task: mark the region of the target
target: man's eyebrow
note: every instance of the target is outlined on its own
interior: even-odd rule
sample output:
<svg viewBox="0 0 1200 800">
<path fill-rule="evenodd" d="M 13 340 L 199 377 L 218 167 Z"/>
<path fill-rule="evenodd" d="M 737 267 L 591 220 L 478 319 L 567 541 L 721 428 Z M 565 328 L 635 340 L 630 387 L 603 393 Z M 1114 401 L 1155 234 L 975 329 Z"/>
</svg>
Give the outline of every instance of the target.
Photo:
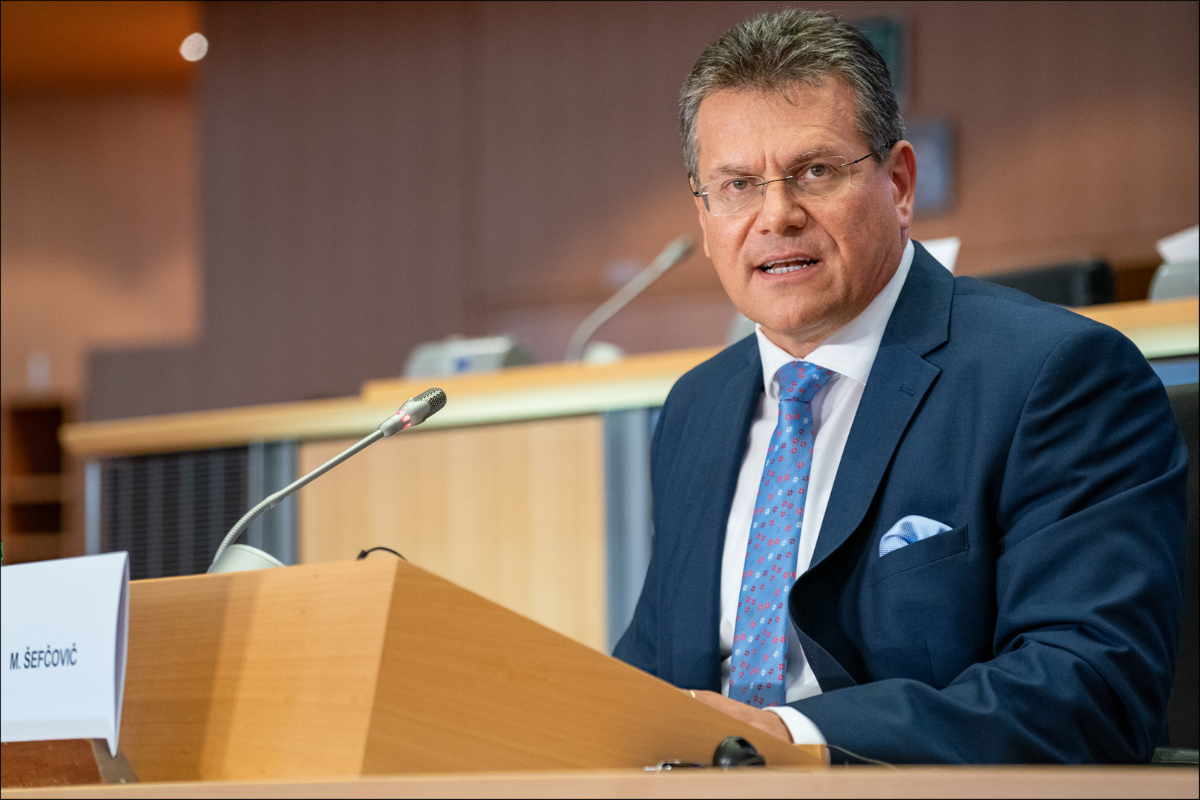
<svg viewBox="0 0 1200 800">
<path fill-rule="evenodd" d="M 725 163 L 713 169 L 710 174 L 712 179 L 720 177 L 737 177 L 757 174 L 755 169 L 741 164 L 733 163 Z M 832 147 L 825 145 L 819 145 L 795 155 L 788 162 L 790 166 L 795 166 L 815 158 L 836 155 Z"/>
<path fill-rule="evenodd" d="M 753 169 L 749 167 L 737 164 L 728 163 L 718 166 L 711 172 L 712 177 L 727 176 L 737 177 L 755 174 Z"/>
<path fill-rule="evenodd" d="M 835 152 L 832 147 L 825 145 L 819 145 L 796 155 L 790 160 L 790 164 L 797 165 L 819 157 L 827 157 L 833 155 L 841 155 Z"/>
</svg>

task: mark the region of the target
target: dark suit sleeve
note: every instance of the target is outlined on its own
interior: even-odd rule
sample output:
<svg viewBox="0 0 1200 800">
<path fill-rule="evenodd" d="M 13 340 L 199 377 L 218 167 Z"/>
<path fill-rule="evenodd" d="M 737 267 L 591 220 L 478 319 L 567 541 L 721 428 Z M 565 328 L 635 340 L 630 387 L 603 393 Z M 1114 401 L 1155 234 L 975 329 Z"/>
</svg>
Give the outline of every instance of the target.
<svg viewBox="0 0 1200 800">
<path fill-rule="evenodd" d="M 660 564 L 659 547 L 651 547 L 651 556 L 643 586 L 631 623 L 614 649 L 614 657 L 657 676 L 657 612 L 656 601 L 658 596 Z M 658 475 L 658 462 L 661 455 L 661 443 L 670 405 L 670 397 L 662 408 L 651 444 L 651 476 Z M 661 505 L 656 495 L 653 499 L 653 508 L 656 516 Z"/>
<path fill-rule="evenodd" d="M 889 762 L 1048 762 L 1071 763 L 1146 762 L 1160 738 L 1180 627 L 1186 522 L 1186 453 L 1162 385 L 1133 344 L 1109 329 L 1090 324 L 1064 338 L 1042 364 L 1023 407 L 994 499 L 996 618 L 991 660 L 972 665 L 941 689 L 910 679 L 887 679 L 832 691 L 792 704 L 818 725 L 831 745 Z"/>
</svg>

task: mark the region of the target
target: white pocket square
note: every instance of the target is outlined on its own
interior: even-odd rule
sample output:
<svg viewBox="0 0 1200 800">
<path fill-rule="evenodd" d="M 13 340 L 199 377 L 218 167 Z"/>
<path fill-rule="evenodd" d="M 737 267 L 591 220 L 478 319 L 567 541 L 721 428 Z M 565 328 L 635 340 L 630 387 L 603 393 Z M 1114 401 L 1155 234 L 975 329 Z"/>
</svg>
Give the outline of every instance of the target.
<svg viewBox="0 0 1200 800">
<path fill-rule="evenodd" d="M 916 515 L 911 515 L 902 518 L 888 531 L 881 538 L 879 546 L 879 553 L 881 557 L 910 544 L 950 530 L 950 526 L 932 519 Z"/>
</svg>

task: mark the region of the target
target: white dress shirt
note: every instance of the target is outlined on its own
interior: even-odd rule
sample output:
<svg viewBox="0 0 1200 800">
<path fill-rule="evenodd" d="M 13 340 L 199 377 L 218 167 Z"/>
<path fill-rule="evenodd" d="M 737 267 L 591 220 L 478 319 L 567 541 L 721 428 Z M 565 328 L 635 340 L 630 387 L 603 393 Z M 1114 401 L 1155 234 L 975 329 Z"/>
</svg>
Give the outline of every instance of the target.
<svg viewBox="0 0 1200 800">
<path fill-rule="evenodd" d="M 910 239 L 894 276 L 861 314 L 822 343 L 803 360 L 836 373 L 812 402 L 814 429 L 813 453 L 797 557 L 797 577 L 809 568 L 842 454 L 888 320 L 913 262 L 914 247 Z M 728 697 L 731 654 L 742 575 L 756 500 L 770 439 L 777 422 L 779 394 L 775 373 L 784 365 L 798 359 L 771 343 L 757 325 L 756 334 L 763 367 L 764 392 L 750 429 L 748 445 L 740 469 L 727 525 L 721 572 L 719 640 L 722 658 L 722 693 Z M 789 622 L 786 679 L 786 701 L 790 703 L 822 692 L 793 627 Z M 781 717 L 796 744 L 825 744 L 825 738 L 813 722 L 797 710 L 783 706 L 768 709 Z"/>
</svg>

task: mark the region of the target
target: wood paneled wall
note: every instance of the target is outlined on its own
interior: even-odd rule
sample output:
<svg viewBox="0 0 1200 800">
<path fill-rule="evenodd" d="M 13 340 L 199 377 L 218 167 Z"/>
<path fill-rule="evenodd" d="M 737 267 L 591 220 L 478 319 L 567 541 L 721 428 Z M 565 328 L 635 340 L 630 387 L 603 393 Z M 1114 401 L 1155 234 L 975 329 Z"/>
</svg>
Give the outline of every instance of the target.
<svg viewBox="0 0 1200 800">
<path fill-rule="evenodd" d="M 214 3 L 205 5 L 205 29 L 212 45 L 199 79 L 203 174 L 204 342 L 192 351 L 110 355 L 97 360 L 93 416 L 113 416 L 354 393 L 364 379 L 397 374 L 413 344 L 449 334 L 516 333 L 544 359 L 560 358 L 571 328 L 621 280 L 680 232 L 699 234 L 678 151 L 675 102 L 681 81 L 705 43 L 749 15 L 783 3 Z M 1154 262 L 1154 239 L 1195 223 L 1197 216 L 1198 21 L 1196 3 L 1031 4 L 845 3 L 836 9 L 848 18 L 888 12 L 904 18 L 911 33 L 913 75 L 907 116 L 947 118 L 957 130 L 957 206 L 949 214 L 916 222 L 916 237 L 961 236 L 960 272 L 979 273 L 1092 254 L 1123 262 Z M 633 352 L 721 343 L 732 311 L 702 253 L 677 268 L 599 334 Z"/>
<path fill-rule="evenodd" d="M 200 298 L 196 209 L 196 110 L 190 96 L 180 91 L 123 91 L 98 94 L 6 94 L 0 106 L 0 383 L 4 397 L 29 393 L 26 368 L 30 354 L 42 353 L 50 362 L 50 393 L 73 398 L 83 390 L 85 355 L 89 349 L 189 343 L 198 338 Z"/>
<path fill-rule="evenodd" d="M 961 236 L 960 264 L 967 275 L 1089 255 L 1104 257 L 1118 265 L 1148 259 L 1156 264 L 1155 239 L 1197 223 L 1200 158 L 1200 76 L 1198 6 L 1194 3 L 949 3 L 930 8 L 912 3 L 915 55 L 915 97 L 909 115 L 947 118 L 957 126 L 959 203 L 952 214 L 917 222 L 917 237 Z"/>
</svg>

